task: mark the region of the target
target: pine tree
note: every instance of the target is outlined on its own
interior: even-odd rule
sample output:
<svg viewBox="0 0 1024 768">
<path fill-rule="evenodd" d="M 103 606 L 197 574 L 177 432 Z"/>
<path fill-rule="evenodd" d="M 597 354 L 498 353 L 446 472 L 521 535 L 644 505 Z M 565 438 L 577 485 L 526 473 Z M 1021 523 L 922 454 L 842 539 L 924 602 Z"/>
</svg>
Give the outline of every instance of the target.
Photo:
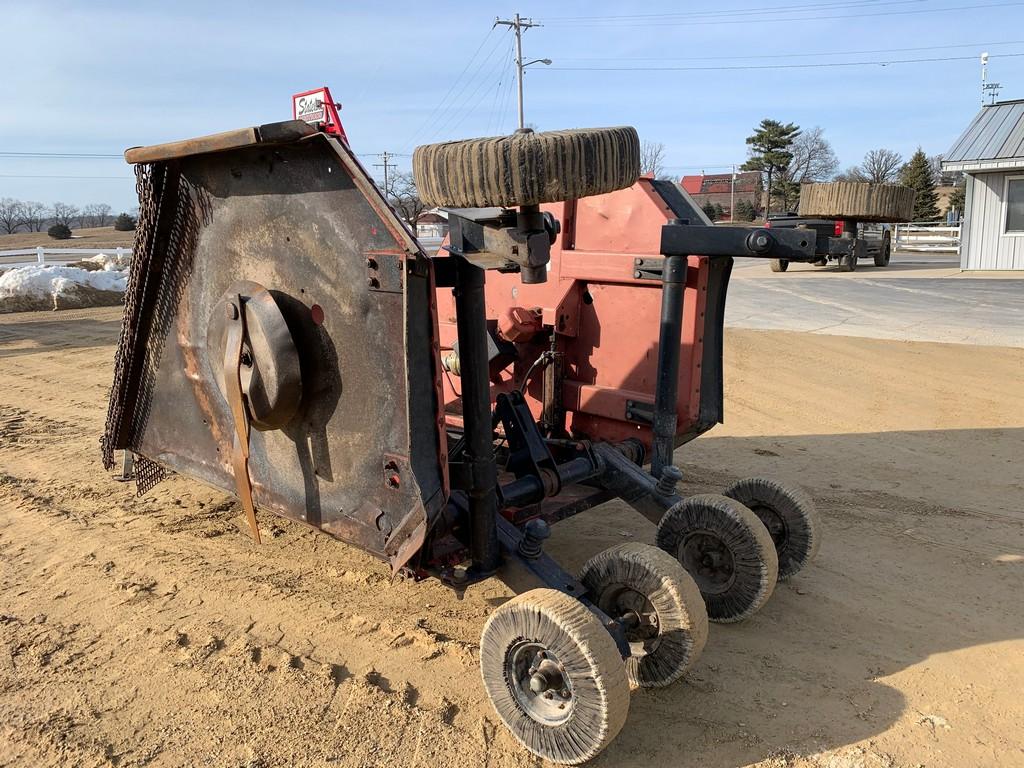
<svg viewBox="0 0 1024 768">
<path fill-rule="evenodd" d="M 800 135 L 800 128 L 793 123 L 785 124 L 775 120 L 763 119 L 753 134 L 746 139 L 751 158 L 740 168 L 745 171 L 753 170 L 762 172 L 766 176 L 768 206 L 765 213 L 766 219 L 771 207 L 772 198 L 779 194 L 772 187 L 773 177 L 783 176 L 793 159 L 791 148 L 795 139 Z"/>
<path fill-rule="evenodd" d="M 753 221 L 756 217 L 756 211 L 753 204 L 747 198 L 741 198 L 736 204 L 736 210 L 734 220 L 741 221 Z"/>
<path fill-rule="evenodd" d="M 716 209 L 714 205 L 709 201 L 704 203 L 702 207 L 703 211 L 711 221 L 716 221 Z"/>
<path fill-rule="evenodd" d="M 57 223 L 49 228 L 47 231 L 48 236 L 54 239 L 63 240 L 70 239 L 72 236 L 72 230 L 66 225 L 62 223 Z"/>
<path fill-rule="evenodd" d="M 131 231 L 135 229 L 136 225 L 136 220 L 127 213 L 121 212 L 116 218 L 113 225 L 115 230 L 120 231 Z"/>
<path fill-rule="evenodd" d="M 934 221 L 940 219 L 940 212 L 937 205 L 937 194 L 935 190 L 935 183 L 932 166 L 923 150 L 919 147 L 910 160 L 901 170 L 900 183 L 915 189 L 916 193 L 913 215 L 913 220 L 920 222 Z"/>
</svg>

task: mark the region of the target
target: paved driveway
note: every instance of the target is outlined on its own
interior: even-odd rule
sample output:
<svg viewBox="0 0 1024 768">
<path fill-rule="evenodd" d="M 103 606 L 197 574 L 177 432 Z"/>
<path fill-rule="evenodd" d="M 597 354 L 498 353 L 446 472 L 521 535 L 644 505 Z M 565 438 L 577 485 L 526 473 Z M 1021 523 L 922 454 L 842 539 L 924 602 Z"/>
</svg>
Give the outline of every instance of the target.
<svg viewBox="0 0 1024 768">
<path fill-rule="evenodd" d="M 1024 273 L 974 275 L 959 272 L 956 255 L 896 254 L 888 268 L 877 268 L 863 264 L 853 273 L 839 273 L 836 267 L 819 268 L 806 265 L 792 265 L 787 273 L 771 273 L 765 260 L 737 259 L 727 301 L 726 324 L 731 327 L 791 330 L 875 338 L 1024 347 Z"/>
</svg>

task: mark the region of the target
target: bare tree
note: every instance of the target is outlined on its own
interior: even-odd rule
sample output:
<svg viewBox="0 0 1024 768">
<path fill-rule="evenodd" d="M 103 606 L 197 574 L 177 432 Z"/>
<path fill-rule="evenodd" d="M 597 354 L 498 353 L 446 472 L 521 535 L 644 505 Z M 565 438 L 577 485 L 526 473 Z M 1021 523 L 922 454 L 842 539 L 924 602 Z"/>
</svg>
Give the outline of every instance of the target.
<svg viewBox="0 0 1024 768">
<path fill-rule="evenodd" d="M 838 167 L 838 159 L 828 140 L 824 137 L 822 128 L 817 126 L 808 131 L 804 131 L 794 140 L 790 150 L 793 156 L 786 173 L 791 180 L 799 183 L 824 180 L 832 176 Z"/>
<path fill-rule="evenodd" d="M 80 214 L 79 208 L 71 204 L 60 202 L 53 203 L 52 216 L 55 224 L 62 224 L 72 229 Z"/>
<path fill-rule="evenodd" d="M 859 166 L 851 166 L 840 172 L 834 176 L 834 181 L 843 182 L 864 182 L 868 180 Z"/>
<path fill-rule="evenodd" d="M 641 171 L 642 174 L 652 174 L 656 178 L 661 178 L 662 174 L 664 170 L 665 150 L 664 144 L 660 142 L 645 141 L 641 143 L 640 157 Z"/>
<path fill-rule="evenodd" d="M 49 209 L 44 204 L 37 201 L 26 201 L 23 203 L 24 215 L 24 223 L 30 231 L 41 232 L 50 214 Z"/>
<path fill-rule="evenodd" d="M 876 183 L 894 183 L 898 179 L 903 163 L 902 155 L 894 151 L 882 148 L 872 150 L 867 153 L 859 167 L 866 181 Z"/>
<path fill-rule="evenodd" d="M 800 184 L 823 180 L 832 176 L 838 166 L 838 160 L 834 151 L 823 134 L 823 129 L 817 126 L 810 130 L 801 132 L 793 141 L 789 149 L 792 158 L 788 166 L 780 171 L 778 178 L 778 190 L 774 196 L 782 200 L 783 209 L 794 208 L 799 200 Z"/>
<path fill-rule="evenodd" d="M 22 201 L 11 198 L 2 198 L 0 201 L 0 230 L 7 234 L 13 234 L 24 222 L 24 207 Z"/>
<path fill-rule="evenodd" d="M 397 173 L 390 175 L 386 192 L 387 199 L 399 212 L 406 221 L 414 228 L 419 217 L 427 208 L 426 204 L 420 199 L 413 174 L 407 173 Z"/>
<path fill-rule="evenodd" d="M 107 204 L 98 204 L 94 203 L 85 206 L 82 212 L 81 220 L 84 226 L 93 227 L 101 227 L 108 226 L 111 221 L 111 206 Z"/>
</svg>

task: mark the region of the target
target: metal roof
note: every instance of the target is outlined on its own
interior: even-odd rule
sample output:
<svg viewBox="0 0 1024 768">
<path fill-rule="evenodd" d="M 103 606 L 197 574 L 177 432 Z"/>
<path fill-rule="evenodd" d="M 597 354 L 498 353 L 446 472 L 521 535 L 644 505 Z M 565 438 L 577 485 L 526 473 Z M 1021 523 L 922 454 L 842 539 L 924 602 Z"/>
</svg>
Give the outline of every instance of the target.
<svg viewBox="0 0 1024 768">
<path fill-rule="evenodd" d="M 943 170 L 977 171 L 1024 168 L 1024 100 L 1013 100 L 984 106 L 943 159 Z"/>
</svg>

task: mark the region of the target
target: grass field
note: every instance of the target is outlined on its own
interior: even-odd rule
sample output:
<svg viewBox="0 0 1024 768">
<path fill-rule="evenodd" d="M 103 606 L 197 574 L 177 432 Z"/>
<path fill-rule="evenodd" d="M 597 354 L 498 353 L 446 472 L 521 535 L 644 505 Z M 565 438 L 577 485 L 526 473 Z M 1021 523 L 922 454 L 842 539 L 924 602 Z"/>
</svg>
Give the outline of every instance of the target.
<svg viewBox="0 0 1024 768">
<path fill-rule="evenodd" d="M 75 229 L 70 240 L 56 240 L 50 237 L 44 232 L 22 232 L 14 234 L 0 235 L 0 251 L 32 248 L 40 246 L 53 248 L 62 247 L 72 248 L 76 247 L 89 248 L 132 247 L 134 240 L 134 231 L 123 232 L 114 230 L 113 227 Z"/>
</svg>

